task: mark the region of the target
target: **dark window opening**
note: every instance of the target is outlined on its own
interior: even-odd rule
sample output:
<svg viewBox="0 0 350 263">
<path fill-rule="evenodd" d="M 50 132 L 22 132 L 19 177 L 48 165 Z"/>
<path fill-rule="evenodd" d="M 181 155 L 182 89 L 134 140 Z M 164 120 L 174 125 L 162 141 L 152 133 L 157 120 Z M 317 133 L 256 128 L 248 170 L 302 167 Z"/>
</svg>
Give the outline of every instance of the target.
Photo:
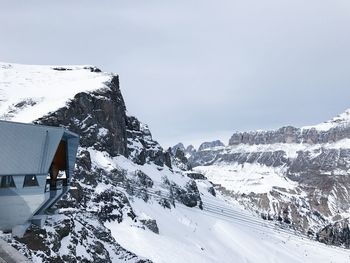
<svg viewBox="0 0 350 263">
<path fill-rule="evenodd" d="M 0 187 L 1 188 L 15 188 L 16 186 L 14 182 L 13 177 L 11 175 L 7 175 L 5 176 L 1 176 Z"/>
<path fill-rule="evenodd" d="M 55 180 L 57 179 L 59 172 L 60 171 L 64 171 L 67 169 L 67 165 L 66 160 L 67 159 L 66 154 L 66 143 L 63 141 L 61 141 L 56 152 L 52 163 L 50 169 L 50 177 Z"/>
<path fill-rule="evenodd" d="M 55 190 L 60 189 L 61 185 L 62 185 L 63 181 L 66 181 L 67 174 L 65 174 L 67 169 L 67 147 L 66 142 L 62 140 L 59 145 L 57 149 L 51 165 L 49 171 L 50 179 L 47 180 L 50 184 L 50 188 L 51 190 Z"/>
<path fill-rule="evenodd" d="M 25 175 L 25 177 L 23 187 L 28 187 L 39 186 L 39 185 L 36 175 Z"/>
</svg>

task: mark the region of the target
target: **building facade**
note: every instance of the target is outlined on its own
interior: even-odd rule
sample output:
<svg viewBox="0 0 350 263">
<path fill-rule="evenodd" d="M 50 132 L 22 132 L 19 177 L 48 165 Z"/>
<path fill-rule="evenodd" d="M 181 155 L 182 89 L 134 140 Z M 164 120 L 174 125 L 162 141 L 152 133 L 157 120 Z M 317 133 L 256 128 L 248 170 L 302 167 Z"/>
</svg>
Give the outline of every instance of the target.
<svg viewBox="0 0 350 263">
<path fill-rule="evenodd" d="M 61 198 L 64 194 L 68 192 L 71 179 L 73 175 L 77 151 L 79 144 L 79 136 L 61 127 L 52 127 L 37 125 L 0 121 L 0 231 L 12 231 L 14 227 L 28 224 L 36 216 L 43 214 L 47 208 L 51 206 Z"/>
</svg>

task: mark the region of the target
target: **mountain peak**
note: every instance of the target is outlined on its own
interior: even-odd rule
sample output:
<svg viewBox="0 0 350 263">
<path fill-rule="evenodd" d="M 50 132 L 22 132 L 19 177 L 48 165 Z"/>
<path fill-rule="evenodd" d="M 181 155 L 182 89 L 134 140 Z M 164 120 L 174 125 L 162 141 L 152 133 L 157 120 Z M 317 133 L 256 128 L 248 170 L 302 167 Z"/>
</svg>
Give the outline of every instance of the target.
<svg viewBox="0 0 350 263">
<path fill-rule="evenodd" d="M 198 151 L 202 151 L 208 149 L 215 148 L 213 147 L 225 146 L 225 144 L 219 140 L 214 140 L 216 141 L 206 142 L 203 143 L 199 146 Z"/>
</svg>

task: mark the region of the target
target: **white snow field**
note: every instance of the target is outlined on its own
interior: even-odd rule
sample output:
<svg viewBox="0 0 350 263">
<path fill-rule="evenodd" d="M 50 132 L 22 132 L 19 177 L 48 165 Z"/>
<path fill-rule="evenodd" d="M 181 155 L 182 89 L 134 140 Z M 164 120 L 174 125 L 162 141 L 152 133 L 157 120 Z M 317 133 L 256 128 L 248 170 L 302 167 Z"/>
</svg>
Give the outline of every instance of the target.
<svg viewBox="0 0 350 263">
<path fill-rule="evenodd" d="M 104 225 L 111 230 L 113 236 L 120 245 L 138 255 L 149 259 L 156 263 L 208 262 L 261 263 L 278 262 L 289 263 L 294 262 L 341 263 L 350 262 L 350 250 L 328 246 L 301 236 L 289 230 L 284 230 L 244 210 L 239 206 L 225 200 L 221 195 L 214 197 L 208 191 L 209 182 L 201 179 L 197 184 L 200 191 L 204 209 L 190 208 L 176 202 L 176 208 L 168 209 L 164 208 L 151 198 L 147 203 L 138 198 L 129 198 L 135 213 L 144 219 L 156 219 L 160 234 L 156 234 L 129 218 L 125 218 L 123 223 L 109 222 Z M 155 183 L 153 192 L 150 189 L 150 195 L 156 191 L 162 191 L 161 183 L 163 174 L 179 185 L 183 185 L 189 179 L 178 173 L 170 174 L 167 169 L 160 171 L 151 165 L 140 166 L 123 157 L 110 158 L 90 150 L 92 158 L 97 166 L 112 169 L 114 165 L 129 171 L 137 170 L 147 173 Z"/>
<path fill-rule="evenodd" d="M 194 170 L 203 174 L 208 178 L 208 180 L 216 184 L 224 186 L 228 190 L 241 194 L 248 194 L 252 192 L 257 193 L 267 193 L 275 187 L 278 187 L 288 189 L 294 189 L 298 184 L 288 179 L 284 174 L 285 167 L 270 167 L 258 164 L 248 164 L 243 165 L 239 164 L 234 164 L 230 165 L 222 164 L 207 166 L 203 166 L 195 167 Z"/>
<path fill-rule="evenodd" d="M 300 237 L 263 226 L 263 222 L 259 223 L 259 219 L 246 214 L 246 217 L 232 219 L 210 212 L 205 212 L 195 208 L 188 208 L 182 205 L 177 205 L 176 209 L 165 209 L 155 203 L 146 205 L 141 199 L 135 199 L 132 205 L 137 214 L 142 214 L 147 219 L 156 219 L 160 231 L 158 235 L 149 230 L 145 230 L 136 225 L 131 219 L 120 224 L 114 222 L 106 224 L 119 244 L 138 255 L 148 258 L 157 263 L 164 262 L 170 263 L 191 262 L 203 263 L 208 262 L 261 263 L 275 263 L 279 262 L 288 263 L 296 262 L 305 263 L 337 262 L 341 263 L 350 262 L 350 251 L 339 248 L 331 247 Z M 236 210 L 239 215 L 243 213 L 237 209 L 230 208 L 232 212 Z"/>
<path fill-rule="evenodd" d="M 339 125 L 348 126 L 350 122 L 350 109 L 347 109 L 345 112 L 340 114 L 332 119 L 322 123 L 315 125 L 311 126 L 307 126 L 303 127 L 303 129 L 307 129 L 314 128 L 321 131 L 326 131 Z"/>
<path fill-rule="evenodd" d="M 112 77 L 112 74 L 91 72 L 91 66 L 42 66 L 0 63 L 0 119 L 22 122 L 30 122 L 62 107 L 79 92 L 90 91 L 105 87 L 104 83 Z"/>
</svg>

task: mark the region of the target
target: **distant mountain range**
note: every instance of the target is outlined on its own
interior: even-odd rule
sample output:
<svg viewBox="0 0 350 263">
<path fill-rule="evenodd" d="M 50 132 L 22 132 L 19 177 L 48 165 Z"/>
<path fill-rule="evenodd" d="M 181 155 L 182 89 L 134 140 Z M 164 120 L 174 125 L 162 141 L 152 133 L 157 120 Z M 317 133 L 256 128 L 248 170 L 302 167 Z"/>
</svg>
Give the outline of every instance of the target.
<svg viewBox="0 0 350 263">
<path fill-rule="evenodd" d="M 174 153 L 179 148 L 188 157 L 189 163 L 195 171 L 203 173 L 224 194 L 232 197 L 245 207 L 258 213 L 263 219 L 279 221 L 313 236 L 319 240 L 328 244 L 350 246 L 350 234 L 349 227 L 350 205 L 350 109 L 331 120 L 318 125 L 299 128 L 288 126 L 273 131 L 237 132 L 233 133 L 226 147 L 221 141 L 205 142 L 197 150 L 192 146 L 184 147 L 181 143 L 172 148 Z"/>
</svg>

